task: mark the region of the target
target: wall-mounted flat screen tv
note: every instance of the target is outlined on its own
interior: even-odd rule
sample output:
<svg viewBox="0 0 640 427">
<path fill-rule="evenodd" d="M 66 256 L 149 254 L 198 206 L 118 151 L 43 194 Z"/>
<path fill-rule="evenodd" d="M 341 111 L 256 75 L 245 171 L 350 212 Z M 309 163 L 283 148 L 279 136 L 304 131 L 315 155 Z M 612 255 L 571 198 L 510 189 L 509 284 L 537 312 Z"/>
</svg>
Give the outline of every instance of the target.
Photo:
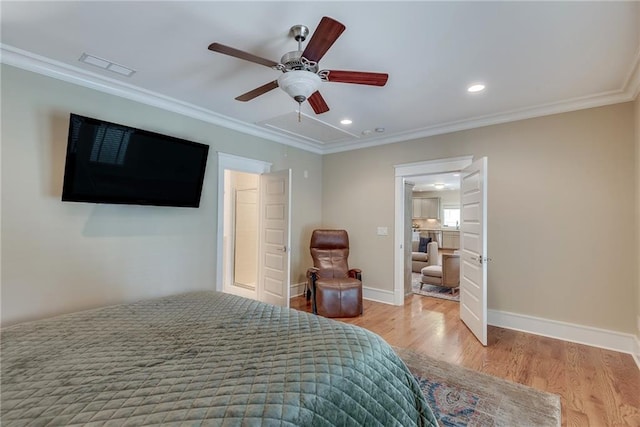
<svg viewBox="0 0 640 427">
<path fill-rule="evenodd" d="M 82 116 L 71 113 L 70 118 L 62 197 L 62 201 L 100 203 L 190 207 L 199 207 L 209 147 L 210 146 L 152 132 Z"/>
</svg>

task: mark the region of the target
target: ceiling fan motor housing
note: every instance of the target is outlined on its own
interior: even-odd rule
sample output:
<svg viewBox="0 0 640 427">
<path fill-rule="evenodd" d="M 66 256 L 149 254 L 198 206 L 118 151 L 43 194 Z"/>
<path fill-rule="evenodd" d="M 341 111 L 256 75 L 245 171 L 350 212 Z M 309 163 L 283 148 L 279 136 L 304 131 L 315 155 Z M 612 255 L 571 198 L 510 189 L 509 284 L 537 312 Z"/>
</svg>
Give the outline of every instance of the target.
<svg viewBox="0 0 640 427">
<path fill-rule="evenodd" d="M 290 51 L 283 55 L 280 62 L 285 67 L 285 72 L 293 70 L 300 70 L 309 71 L 313 73 L 318 73 L 318 64 L 315 62 L 309 61 L 302 56 L 303 51 L 297 51 Z"/>
</svg>

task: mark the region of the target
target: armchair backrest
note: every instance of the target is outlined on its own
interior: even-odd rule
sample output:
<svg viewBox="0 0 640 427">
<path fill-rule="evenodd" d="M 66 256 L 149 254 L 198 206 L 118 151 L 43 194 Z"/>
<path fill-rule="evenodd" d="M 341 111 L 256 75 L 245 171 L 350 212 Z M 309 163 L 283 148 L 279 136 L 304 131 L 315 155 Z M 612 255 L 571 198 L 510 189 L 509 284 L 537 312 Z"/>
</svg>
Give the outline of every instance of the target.
<svg viewBox="0 0 640 427">
<path fill-rule="evenodd" d="M 310 244 L 310 250 L 314 265 L 318 270 L 318 277 L 323 278 L 346 278 L 349 274 L 348 260 L 349 250 L 349 240 L 346 230 L 331 230 L 319 229 L 313 231 Z"/>
</svg>

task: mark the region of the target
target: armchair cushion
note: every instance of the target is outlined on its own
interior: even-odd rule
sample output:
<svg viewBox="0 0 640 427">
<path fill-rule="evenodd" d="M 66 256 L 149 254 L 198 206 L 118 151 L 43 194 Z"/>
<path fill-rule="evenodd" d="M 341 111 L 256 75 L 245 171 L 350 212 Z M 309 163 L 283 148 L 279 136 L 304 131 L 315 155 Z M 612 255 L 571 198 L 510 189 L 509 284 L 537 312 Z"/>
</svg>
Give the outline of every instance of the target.
<svg viewBox="0 0 640 427">
<path fill-rule="evenodd" d="M 425 252 L 412 252 L 412 261 L 418 261 L 425 262 L 425 264 L 428 260 L 428 254 Z"/>
</svg>

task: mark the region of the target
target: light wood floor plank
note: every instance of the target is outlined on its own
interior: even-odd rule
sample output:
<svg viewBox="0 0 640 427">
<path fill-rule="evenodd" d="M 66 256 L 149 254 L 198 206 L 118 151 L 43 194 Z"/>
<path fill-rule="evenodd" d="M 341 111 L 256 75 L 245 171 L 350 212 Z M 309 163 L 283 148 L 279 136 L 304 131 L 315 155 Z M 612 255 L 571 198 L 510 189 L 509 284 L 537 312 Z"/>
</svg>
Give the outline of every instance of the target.
<svg viewBox="0 0 640 427">
<path fill-rule="evenodd" d="M 411 349 L 445 361 L 553 393 L 561 396 L 562 426 L 593 427 L 640 427 L 640 371 L 630 355 L 615 352 L 540 336 L 490 326 L 488 330 L 488 346 L 484 348 L 458 318 L 459 305 L 455 302 L 415 295 L 406 298 L 404 306 L 395 306 L 364 300 L 364 315 L 356 318 L 338 320 L 364 327 L 380 335 L 391 345 Z M 310 312 L 310 306 L 302 296 L 291 299 L 291 307 Z"/>
</svg>

